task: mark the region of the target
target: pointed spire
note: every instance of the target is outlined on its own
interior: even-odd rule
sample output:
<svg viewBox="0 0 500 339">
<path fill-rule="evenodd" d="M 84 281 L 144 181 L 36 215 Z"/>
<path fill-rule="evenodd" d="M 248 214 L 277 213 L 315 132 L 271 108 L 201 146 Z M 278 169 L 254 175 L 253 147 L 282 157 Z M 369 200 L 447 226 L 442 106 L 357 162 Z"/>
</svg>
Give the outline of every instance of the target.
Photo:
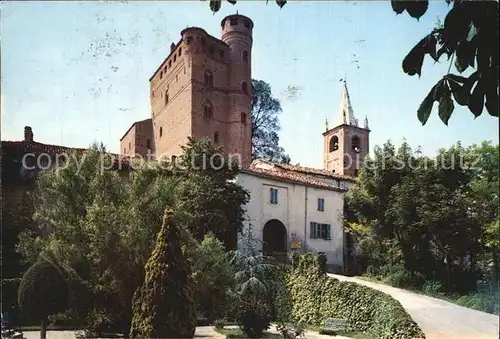
<svg viewBox="0 0 500 339">
<path fill-rule="evenodd" d="M 347 87 L 346 79 L 344 77 L 344 86 L 342 92 L 341 100 L 339 110 L 339 125 L 344 124 L 353 125 L 357 126 L 359 124 L 354 116 L 352 107 Z"/>
<path fill-rule="evenodd" d="M 365 129 L 369 129 L 368 119 L 367 115 L 365 115 L 364 126 Z"/>
</svg>

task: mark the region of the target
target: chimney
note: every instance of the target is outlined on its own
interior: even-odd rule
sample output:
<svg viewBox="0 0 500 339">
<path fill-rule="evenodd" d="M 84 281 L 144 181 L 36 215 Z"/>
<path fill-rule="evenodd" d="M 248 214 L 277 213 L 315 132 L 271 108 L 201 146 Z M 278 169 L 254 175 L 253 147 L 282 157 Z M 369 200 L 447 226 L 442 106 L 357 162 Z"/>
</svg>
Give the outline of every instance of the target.
<svg viewBox="0 0 500 339">
<path fill-rule="evenodd" d="M 176 47 L 174 43 L 171 43 L 170 48 L 170 53 L 172 53 L 174 51 L 175 47 Z"/>
<path fill-rule="evenodd" d="M 25 126 L 24 129 L 24 141 L 34 142 L 33 141 L 33 135 L 32 128 L 29 126 Z"/>
</svg>

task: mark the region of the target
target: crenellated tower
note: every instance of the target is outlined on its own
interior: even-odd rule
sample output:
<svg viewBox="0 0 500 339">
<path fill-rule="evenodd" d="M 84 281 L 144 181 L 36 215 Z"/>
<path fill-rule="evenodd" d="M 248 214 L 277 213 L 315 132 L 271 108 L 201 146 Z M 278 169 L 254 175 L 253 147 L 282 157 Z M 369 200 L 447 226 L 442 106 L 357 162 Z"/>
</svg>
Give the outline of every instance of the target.
<svg viewBox="0 0 500 339">
<path fill-rule="evenodd" d="M 338 115 L 337 124 L 334 128 L 328 129 L 323 133 L 324 141 L 324 169 L 342 175 L 346 175 L 356 177 L 360 168 L 363 164 L 364 159 L 369 152 L 369 139 L 368 118 L 366 117 L 364 123 L 364 127 L 360 127 L 358 121 L 355 117 L 347 87 L 346 81 L 344 81 Z"/>
</svg>

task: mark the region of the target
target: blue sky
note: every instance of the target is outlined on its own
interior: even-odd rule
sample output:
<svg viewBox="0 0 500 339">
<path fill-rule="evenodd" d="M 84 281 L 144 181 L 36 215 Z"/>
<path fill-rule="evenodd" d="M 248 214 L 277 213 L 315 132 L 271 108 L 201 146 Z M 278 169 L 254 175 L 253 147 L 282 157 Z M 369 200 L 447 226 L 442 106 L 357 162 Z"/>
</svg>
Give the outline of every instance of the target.
<svg viewBox="0 0 500 339">
<path fill-rule="evenodd" d="M 449 69 L 444 57 L 441 64 L 433 65 L 433 61 L 425 58 L 422 78 L 408 76 L 402 72 L 401 63 L 406 54 L 433 26 L 438 17 L 443 19 L 448 7 L 444 2 L 431 2 L 429 10 L 419 22 L 406 14 L 396 16 L 388 2 L 290 2 L 281 10 L 273 3 L 239 1 L 235 7 L 226 2 L 215 16 L 209 11 L 207 2 L 32 2 L 1 3 L 2 83 L 2 140 L 22 140 L 24 125 L 32 125 L 35 141 L 77 147 L 86 147 L 94 141 L 102 141 L 112 152 L 119 152 L 119 139 L 133 122 L 150 117 L 149 94 L 149 78 L 168 53 L 170 43 L 180 39 L 180 31 L 187 26 L 200 26 L 219 38 L 221 18 L 237 11 L 254 20 L 253 78 L 267 81 L 283 105 L 281 144 L 291 156 L 292 162 L 307 166 L 322 167 L 323 133 L 326 119 L 336 121 L 341 93 L 340 79 L 346 74 L 355 115 L 361 123 L 368 116 L 371 132 L 371 148 L 388 140 L 398 143 L 405 137 L 412 147 L 421 146 L 424 154 L 433 155 L 438 148 L 446 147 L 459 141 L 466 145 L 487 140 L 498 142 L 498 119 L 489 116 L 486 111 L 477 120 L 464 108 L 457 106 L 447 128 L 437 117 L 437 105 L 428 123 L 422 127 L 416 116 L 416 110 L 430 88 Z M 288 86 L 300 88 L 297 98 L 286 95 Z"/>
</svg>

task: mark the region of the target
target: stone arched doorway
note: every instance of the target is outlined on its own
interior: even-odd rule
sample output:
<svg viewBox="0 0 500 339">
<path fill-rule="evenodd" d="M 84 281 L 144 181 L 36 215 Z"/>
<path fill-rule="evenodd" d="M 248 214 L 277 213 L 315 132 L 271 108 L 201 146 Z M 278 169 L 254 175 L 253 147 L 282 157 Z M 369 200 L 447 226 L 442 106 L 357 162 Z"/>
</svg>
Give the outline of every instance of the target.
<svg viewBox="0 0 500 339">
<path fill-rule="evenodd" d="M 264 226 L 263 231 L 263 254 L 269 256 L 273 256 L 279 260 L 286 260 L 287 256 L 287 231 L 285 225 L 280 221 L 276 219 L 272 219 L 267 222 Z"/>
</svg>

